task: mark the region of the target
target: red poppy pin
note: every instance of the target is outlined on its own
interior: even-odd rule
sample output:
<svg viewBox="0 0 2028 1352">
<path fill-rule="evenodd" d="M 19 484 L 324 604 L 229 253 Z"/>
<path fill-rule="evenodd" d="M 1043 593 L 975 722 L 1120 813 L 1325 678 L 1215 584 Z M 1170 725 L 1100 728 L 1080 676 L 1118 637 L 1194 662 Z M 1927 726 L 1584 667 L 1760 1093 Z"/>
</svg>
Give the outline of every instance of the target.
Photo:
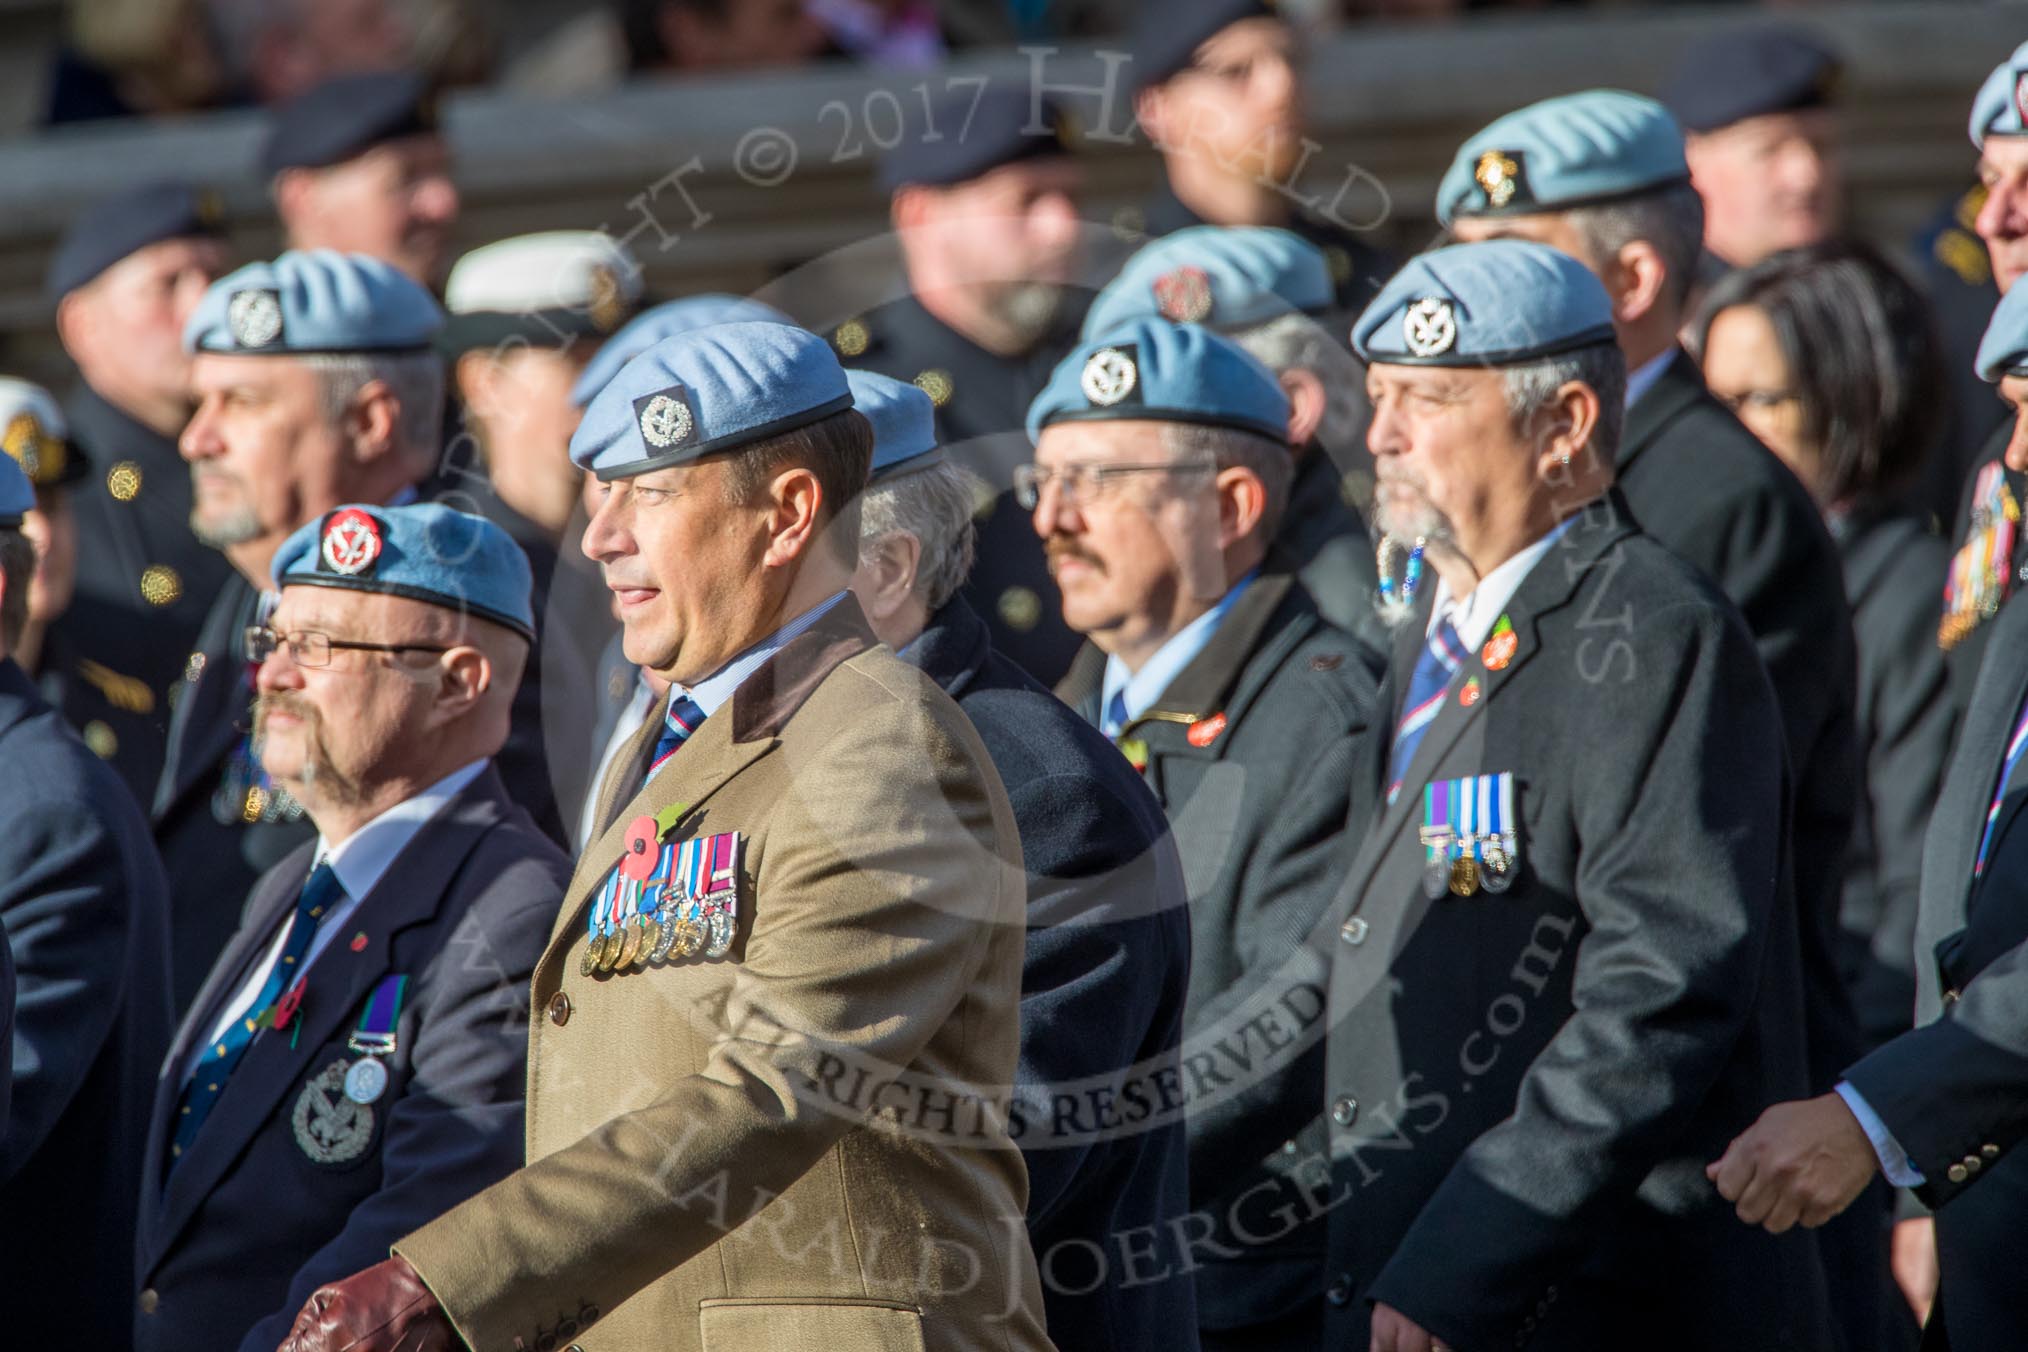
<svg viewBox="0 0 2028 1352">
<path fill-rule="evenodd" d="M 279 1030 L 286 1029 L 298 1013 L 304 997 L 307 975 L 299 978 L 279 999 L 274 1009 L 274 1027 Z"/>
<path fill-rule="evenodd" d="M 649 815 L 642 815 L 632 820 L 627 827 L 624 851 L 618 867 L 622 876 L 632 881 L 645 883 L 653 876 L 658 857 L 657 843 L 659 834 L 656 819 Z"/>
<path fill-rule="evenodd" d="M 1186 734 L 1187 741 L 1194 747 L 1203 748 L 1209 747 L 1223 732 L 1228 722 L 1226 715 L 1221 711 L 1188 726 Z"/>
<path fill-rule="evenodd" d="M 1489 671 L 1500 671 L 1510 664 L 1518 648 L 1518 639 L 1507 616 L 1502 615 L 1493 632 L 1481 649 L 1481 660 Z"/>
</svg>

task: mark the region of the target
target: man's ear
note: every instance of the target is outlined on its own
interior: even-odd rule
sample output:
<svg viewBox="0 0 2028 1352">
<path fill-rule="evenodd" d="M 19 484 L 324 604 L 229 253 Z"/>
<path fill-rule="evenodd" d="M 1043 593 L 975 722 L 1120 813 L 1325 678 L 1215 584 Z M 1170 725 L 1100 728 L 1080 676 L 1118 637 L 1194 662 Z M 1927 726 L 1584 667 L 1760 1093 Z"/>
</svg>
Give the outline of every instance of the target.
<svg viewBox="0 0 2028 1352">
<path fill-rule="evenodd" d="M 492 391 L 496 365 L 488 351 L 477 349 L 460 354 L 453 368 L 455 381 L 460 401 L 467 407 L 483 416 L 493 407 Z"/>
<path fill-rule="evenodd" d="M 59 301 L 55 315 L 56 327 L 61 345 L 68 351 L 74 351 L 83 343 L 88 343 L 94 314 L 79 289 L 69 292 Z"/>
<path fill-rule="evenodd" d="M 1325 415 L 1327 404 L 1327 395 L 1322 382 L 1315 373 L 1305 368 L 1293 367 L 1279 373 L 1278 381 L 1291 406 L 1288 433 L 1289 444 L 1298 454 L 1313 441 Z"/>
<path fill-rule="evenodd" d="M 908 533 L 896 531 L 881 537 L 862 558 L 854 589 L 871 622 L 878 624 L 894 618 L 910 600 L 916 580 L 921 550 L 920 541 Z"/>
<path fill-rule="evenodd" d="M 1613 298 L 1615 321 L 1623 326 L 1637 323 L 1650 314 L 1661 304 L 1670 284 L 1666 265 L 1660 253 L 1650 241 L 1634 240 L 1624 245 L 1610 265 L 1608 289 Z"/>
<path fill-rule="evenodd" d="M 477 646 L 463 645 L 453 648 L 438 661 L 439 677 L 435 712 L 439 715 L 438 722 L 446 723 L 464 715 L 491 690 L 494 678 L 493 664 L 484 651 Z"/>
<path fill-rule="evenodd" d="M 281 171 L 274 178 L 271 185 L 271 194 L 286 235 L 311 211 L 316 179 L 312 170 L 301 168 L 289 168 Z"/>
<path fill-rule="evenodd" d="M 1568 481 L 1571 464 L 1588 455 L 1598 425 L 1601 408 L 1597 393 L 1581 381 L 1568 381 L 1559 388 L 1555 400 L 1538 414 L 1536 427 L 1529 429 L 1538 446 L 1537 477 L 1551 482 Z"/>
<path fill-rule="evenodd" d="M 1153 145 L 1159 149 L 1165 144 L 1170 106 L 1165 85 L 1157 85 L 1140 91 L 1134 97 L 1134 110 L 1137 121 Z"/>
<path fill-rule="evenodd" d="M 342 425 L 353 447 L 356 459 L 361 465 L 375 462 L 396 450 L 396 434 L 401 412 L 399 401 L 392 388 L 385 380 L 375 379 L 364 384 L 355 395 L 343 418 Z"/>
<path fill-rule="evenodd" d="M 780 567 L 808 555 L 817 544 L 824 524 L 820 519 L 826 508 L 822 486 L 814 473 L 802 466 L 791 466 L 778 474 L 767 489 L 770 503 L 770 539 L 762 560 L 764 566 Z"/>
<path fill-rule="evenodd" d="M 1267 491 L 1262 481 L 1252 470 L 1239 466 L 1230 466 L 1217 472 L 1214 482 L 1219 514 L 1218 545 L 1221 550 L 1228 549 L 1257 530 L 1265 516 L 1267 505 Z"/>
</svg>

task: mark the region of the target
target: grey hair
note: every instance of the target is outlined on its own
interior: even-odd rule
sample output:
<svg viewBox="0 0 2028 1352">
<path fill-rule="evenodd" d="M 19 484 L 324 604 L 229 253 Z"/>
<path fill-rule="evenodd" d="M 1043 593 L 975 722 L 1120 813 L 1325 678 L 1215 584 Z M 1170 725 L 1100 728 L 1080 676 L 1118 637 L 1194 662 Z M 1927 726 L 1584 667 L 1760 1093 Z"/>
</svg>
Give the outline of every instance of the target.
<svg viewBox="0 0 2028 1352">
<path fill-rule="evenodd" d="M 1626 362 L 1617 345 L 1606 341 L 1530 363 L 1502 368 L 1505 401 L 1512 425 L 1519 434 L 1527 436 L 1540 418 L 1554 405 L 1557 393 L 1567 383 L 1576 382 L 1592 388 L 1600 403 L 1597 425 L 1585 450 L 1605 466 L 1615 463 L 1623 429 L 1626 380 Z"/>
<path fill-rule="evenodd" d="M 1270 540 L 1277 534 L 1290 497 L 1294 475 L 1294 457 L 1285 442 L 1234 428 L 1171 423 L 1163 425 L 1165 443 L 1176 460 L 1211 458 L 1218 469 L 1245 468 L 1263 483 L 1266 502 L 1263 517 L 1254 534 L 1263 541 Z"/>
<path fill-rule="evenodd" d="M 1617 257 L 1622 248 L 1635 241 L 1648 241 L 1661 256 L 1666 272 L 1666 295 L 1670 304 L 1680 310 L 1686 306 L 1696 282 L 1703 246 L 1705 213 L 1701 196 L 1687 182 L 1621 201 L 1569 210 L 1567 217 L 1583 241 L 1595 271 Z"/>
<path fill-rule="evenodd" d="M 932 613 L 946 604 L 964 583 L 974 563 L 976 544 L 975 515 L 984 494 L 979 480 L 960 465 L 949 461 L 869 487 L 860 500 L 859 558 L 863 563 L 882 540 L 901 533 L 918 540 L 919 553 L 913 592 Z"/>
<path fill-rule="evenodd" d="M 441 437 L 446 378 L 442 361 L 433 352 L 315 354 L 299 358 L 318 376 L 322 416 L 334 424 L 344 417 L 360 393 L 370 382 L 381 381 L 388 386 L 400 409 L 395 431 L 402 452 L 411 459 L 433 460 Z"/>
<path fill-rule="evenodd" d="M 1315 438 L 1327 451 L 1362 450 L 1370 410 L 1364 396 L 1365 372 L 1355 356 L 1332 337 L 1318 321 L 1304 314 L 1289 314 L 1229 335 L 1238 344 L 1278 374 L 1291 369 L 1305 369 L 1316 376 L 1324 388 L 1326 404 Z"/>
</svg>

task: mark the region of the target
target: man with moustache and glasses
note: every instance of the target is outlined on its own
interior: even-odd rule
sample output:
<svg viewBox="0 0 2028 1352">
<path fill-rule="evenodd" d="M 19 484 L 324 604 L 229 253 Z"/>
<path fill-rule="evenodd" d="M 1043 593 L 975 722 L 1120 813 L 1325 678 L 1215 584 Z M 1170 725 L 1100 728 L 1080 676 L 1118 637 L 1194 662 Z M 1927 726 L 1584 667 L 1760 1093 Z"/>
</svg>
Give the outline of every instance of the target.
<svg viewBox="0 0 2028 1352">
<path fill-rule="evenodd" d="M 249 265 L 212 284 L 184 330 L 198 405 L 178 445 L 194 481 L 191 527 L 203 541 L 223 551 L 237 573 L 215 596 L 174 698 L 167 756 L 153 806 L 156 838 L 173 885 L 172 974 L 178 1012 L 187 1006 L 238 920 L 240 906 L 254 880 L 313 834 L 299 802 L 266 774 L 250 743 L 252 668 L 243 661 L 241 635 L 260 620 L 259 598 L 279 546 L 295 530 L 345 502 L 388 504 L 411 497 L 434 463 L 444 389 L 443 365 L 429 346 L 443 320 L 430 294 L 384 261 L 321 251 Z"/>
<path fill-rule="evenodd" d="M 510 1172 L 521 1160 L 529 979 L 560 905 L 569 863 L 510 797 L 492 758 L 504 745 L 534 630 L 530 566 L 517 544 L 493 523 L 431 503 L 391 507 L 347 503 L 293 533 L 273 558 L 274 612 L 242 637 L 256 671 L 255 746 L 270 777 L 302 803 L 318 834 L 262 877 L 163 1063 L 144 1152 L 134 1333 L 141 1352 L 273 1352 L 313 1289 L 383 1257 L 393 1240 Z"/>
<path fill-rule="evenodd" d="M 1397 590 L 1398 640 L 1380 700 L 1390 731 L 1365 743 L 1351 782 L 1363 835 L 1334 860 L 1338 896 L 1310 943 L 1331 971 L 1326 1106 L 1330 1124 L 1325 1346 L 1403 1352 L 1515 1346 L 1573 1352 L 1620 1346 L 1699 1352 L 1725 1347 L 1821 1349 L 1831 1344 L 1820 1259 L 1810 1235 L 1742 1237 L 1701 1169 L 1709 1151 L 1783 1087 L 1807 1082 L 1786 824 L 1789 793 L 1776 700 L 1742 618 L 1709 581 L 1641 533 L 1614 485 L 1626 374 L 1605 290 L 1577 260 L 1532 242 L 1502 241 L 1443 249 L 1410 262 L 1358 321 L 1352 336 L 1368 372 L 1380 531 L 1423 542 L 1423 573 Z"/>
<path fill-rule="evenodd" d="M 1182 860 L 1193 934 L 1182 1049 L 1194 1210 L 1216 1218 L 1196 1251 L 1201 1344 L 1209 1349 L 1314 1348 L 1321 1337 L 1322 1289 L 1315 1270 L 1322 1225 L 1300 1222 L 1303 1171 L 1321 1162 L 1320 966 L 1302 963 L 1301 942 L 1329 901 L 1332 846 L 1346 823 L 1352 752 L 1371 722 L 1375 690 L 1353 637 L 1326 624 L 1285 560 L 1271 549 L 1292 478 L 1287 401 L 1271 372 L 1233 343 L 1202 327 L 1142 318 L 1084 345 L 1062 364 L 1028 414 L 1036 461 L 1016 477 L 1060 590 L 1066 623 L 1090 638 L 1057 693 L 1115 741 L 1165 807 Z"/>
</svg>

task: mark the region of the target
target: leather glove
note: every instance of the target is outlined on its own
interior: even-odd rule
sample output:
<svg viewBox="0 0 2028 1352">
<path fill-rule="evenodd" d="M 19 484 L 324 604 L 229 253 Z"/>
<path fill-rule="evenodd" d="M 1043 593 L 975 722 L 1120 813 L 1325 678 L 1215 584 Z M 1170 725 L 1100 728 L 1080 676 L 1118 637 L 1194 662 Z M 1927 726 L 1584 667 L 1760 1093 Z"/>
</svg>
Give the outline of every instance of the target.
<svg viewBox="0 0 2028 1352">
<path fill-rule="evenodd" d="M 464 1345 L 439 1303 L 407 1261 L 397 1256 L 314 1292 L 306 1302 L 279 1352 L 460 1352 Z"/>
</svg>

